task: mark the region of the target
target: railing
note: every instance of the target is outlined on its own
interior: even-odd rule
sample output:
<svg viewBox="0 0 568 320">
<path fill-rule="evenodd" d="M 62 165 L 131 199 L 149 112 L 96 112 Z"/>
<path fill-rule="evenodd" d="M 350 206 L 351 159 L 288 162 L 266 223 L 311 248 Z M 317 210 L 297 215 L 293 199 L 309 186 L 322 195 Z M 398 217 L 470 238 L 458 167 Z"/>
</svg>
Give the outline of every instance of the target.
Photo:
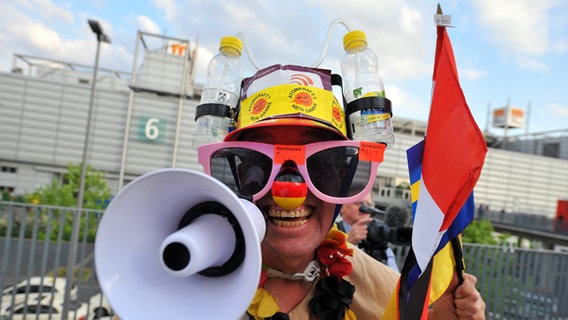
<svg viewBox="0 0 568 320">
<path fill-rule="evenodd" d="M 493 222 L 527 229 L 549 232 L 551 232 L 568 236 L 568 221 L 561 220 L 541 215 L 535 214 L 512 212 L 482 211 L 478 210 L 478 218 L 483 219 L 487 219 Z"/>
<path fill-rule="evenodd" d="M 60 314 L 64 303 L 68 305 L 69 319 L 93 319 L 93 315 L 97 312 L 101 315 L 112 312 L 107 301 L 96 297 L 100 292 L 96 278 L 94 264 L 94 240 L 97 226 L 102 212 L 93 210 L 79 210 L 71 208 L 4 202 L 0 202 L 0 287 L 8 289 L 22 282 L 18 289 L 10 292 L 3 292 L 0 304 L 0 318 L 5 315 L 9 320 L 15 313 L 34 314 L 36 310 L 52 308 Z M 73 219 L 80 219 L 80 236 L 78 241 L 75 267 L 73 279 L 66 279 L 66 269 L 71 246 L 69 242 Z M 73 301 L 64 301 L 64 293 L 68 285 Z"/>
<path fill-rule="evenodd" d="M 90 210 L 81 210 L 78 214 L 78 209 L 5 202 L 0 202 L 0 286 L 6 287 L 38 275 L 48 280 L 53 275 L 65 275 L 70 245 L 69 241 L 73 219 L 81 219 L 81 225 L 74 279 L 65 282 L 65 285 L 76 285 L 76 301 L 69 301 L 70 319 L 79 319 L 88 309 L 91 315 L 97 307 L 109 304 L 99 299 L 89 299 L 100 292 L 96 278 L 93 254 L 93 243 L 96 227 L 103 212 Z M 487 319 L 568 319 L 568 271 L 568 254 L 551 251 L 468 244 L 464 244 L 464 256 L 468 273 L 476 275 L 478 279 L 477 287 L 482 294 L 487 306 Z M 15 295 L 2 296 L 0 304 L 0 312 L 14 312 Z M 404 247 L 397 249 L 400 267 L 409 247 Z M 32 304 L 39 304 L 38 300 L 28 299 L 33 296 L 28 285 L 27 299 Z M 58 293 L 50 292 L 50 298 Z"/>
<path fill-rule="evenodd" d="M 540 250 L 482 245 L 466 244 L 464 248 L 464 255 L 467 271 L 478 278 L 478 287 L 487 305 L 488 318 L 493 319 L 568 319 L 568 272 L 568 254 L 546 250 Z"/>
</svg>

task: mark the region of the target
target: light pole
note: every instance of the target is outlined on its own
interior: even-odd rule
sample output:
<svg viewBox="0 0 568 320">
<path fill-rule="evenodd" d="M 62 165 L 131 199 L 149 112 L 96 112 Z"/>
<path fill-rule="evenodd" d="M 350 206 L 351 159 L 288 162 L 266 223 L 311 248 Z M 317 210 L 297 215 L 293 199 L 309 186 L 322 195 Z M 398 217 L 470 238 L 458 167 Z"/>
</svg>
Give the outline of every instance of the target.
<svg viewBox="0 0 568 320">
<path fill-rule="evenodd" d="M 73 225 L 70 243 L 69 256 L 66 273 L 66 286 L 64 296 L 64 304 L 62 312 L 62 318 L 66 319 L 69 311 L 70 299 L 71 283 L 73 283 L 74 274 L 73 274 L 78 244 L 79 233 L 81 214 L 81 210 L 83 206 L 87 161 L 88 150 L 90 142 L 93 107 L 98 69 L 99 57 L 101 42 L 111 43 L 110 39 L 103 31 L 101 26 L 97 20 L 88 19 L 88 22 L 91 29 L 97 36 L 97 41 L 96 54 L 93 75 L 91 83 L 90 95 L 85 136 L 83 150 L 77 204 L 77 211 L 73 221 Z"/>
<path fill-rule="evenodd" d="M 87 123 L 82 158 L 82 162 L 80 178 L 80 183 L 78 193 L 77 208 L 82 210 L 85 182 L 88 150 L 90 142 L 90 136 L 93 108 L 97 75 L 101 42 L 111 43 L 110 39 L 103 31 L 98 21 L 89 19 L 88 22 L 92 31 L 97 35 L 97 45 L 95 62 L 92 81 L 91 82 L 91 90 L 88 110 Z"/>
</svg>

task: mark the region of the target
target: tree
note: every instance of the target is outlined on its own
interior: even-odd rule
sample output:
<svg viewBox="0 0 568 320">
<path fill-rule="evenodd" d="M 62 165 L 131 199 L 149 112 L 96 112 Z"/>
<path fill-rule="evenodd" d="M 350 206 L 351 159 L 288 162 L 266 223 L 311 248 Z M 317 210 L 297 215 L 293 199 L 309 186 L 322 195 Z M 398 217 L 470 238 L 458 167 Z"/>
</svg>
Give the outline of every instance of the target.
<svg viewBox="0 0 568 320">
<path fill-rule="evenodd" d="M 62 177 L 62 182 L 55 180 L 49 184 L 40 188 L 33 192 L 24 195 L 24 202 L 43 205 L 56 206 L 55 208 L 38 207 L 44 218 L 50 212 L 52 215 L 50 228 L 48 228 L 48 222 L 42 218 L 38 223 L 40 224 L 37 233 L 38 239 L 46 239 L 57 240 L 61 233 L 63 240 L 70 240 L 71 238 L 74 214 L 68 210 L 62 210 L 56 207 L 76 207 L 80 182 L 81 168 L 81 164 L 73 165 L 75 164 L 69 163 L 67 171 Z M 107 184 L 104 173 L 100 171 L 96 171 L 90 166 L 86 166 L 85 185 L 83 200 L 83 209 L 90 209 L 101 210 L 105 209 L 111 198 L 112 193 Z M 80 237 L 86 236 L 87 242 L 93 242 L 95 238 L 98 220 L 101 216 L 96 212 L 82 211 L 80 217 Z M 27 224 L 23 236 L 32 237 L 34 224 Z M 19 234 L 18 228 L 14 228 L 14 236 Z M 27 215 L 33 215 L 35 211 L 31 210 Z M 19 220 L 14 222 L 18 224 Z"/>
<path fill-rule="evenodd" d="M 497 245 L 497 240 L 493 236 L 494 228 L 489 220 L 475 220 L 463 231 L 463 242 L 471 243 L 486 244 Z"/>
<path fill-rule="evenodd" d="M 33 192 L 25 195 L 26 202 L 35 204 L 50 205 L 68 207 L 73 207 L 77 205 L 77 198 L 79 189 L 81 169 L 81 163 L 76 165 L 69 163 L 66 173 L 63 174 L 63 182 L 61 185 L 55 180 Z M 100 171 L 95 171 L 89 164 L 86 169 L 84 194 L 83 201 L 83 208 L 101 210 L 105 208 L 112 195 L 110 188 L 105 177 L 105 173 Z"/>
</svg>

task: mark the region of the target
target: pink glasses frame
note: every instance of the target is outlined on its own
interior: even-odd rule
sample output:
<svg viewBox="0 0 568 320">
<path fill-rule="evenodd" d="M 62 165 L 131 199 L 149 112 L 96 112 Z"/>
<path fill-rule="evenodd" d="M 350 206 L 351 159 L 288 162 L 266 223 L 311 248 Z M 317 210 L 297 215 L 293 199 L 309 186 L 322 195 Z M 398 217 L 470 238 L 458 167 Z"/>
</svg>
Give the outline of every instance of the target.
<svg viewBox="0 0 568 320">
<path fill-rule="evenodd" d="M 266 184 L 259 192 L 253 195 L 253 201 L 258 200 L 268 193 L 276 176 L 280 170 L 284 161 L 275 162 L 275 153 L 278 148 L 295 148 L 293 147 L 305 148 L 305 158 L 299 163 L 292 157 L 285 157 L 281 159 L 294 161 L 306 183 L 310 191 L 318 198 L 326 202 L 338 204 L 350 203 L 358 200 L 368 193 L 371 189 L 375 179 L 378 166 L 383 160 L 385 144 L 348 140 L 333 140 L 299 145 L 270 144 L 257 142 L 241 141 L 237 141 L 223 142 L 208 144 L 198 147 L 198 160 L 204 169 L 206 174 L 211 175 L 210 159 L 215 152 L 222 149 L 231 148 L 240 148 L 247 149 L 262 153 L 273 160 L 271 172 Z M 329 149 L 335 147 L 357 147 L 361 150 L 368 150 L 367 155 L 368 159 L 363 159 L 371 162 L 371 168 L 368 181 L 365 187 L 362 191 L 355 195 L 343 198 L 329 196 L 321 192 L 315 187 L 310 179 L 305 162 L 312 155 L 323 150 Z"/>
</svg>

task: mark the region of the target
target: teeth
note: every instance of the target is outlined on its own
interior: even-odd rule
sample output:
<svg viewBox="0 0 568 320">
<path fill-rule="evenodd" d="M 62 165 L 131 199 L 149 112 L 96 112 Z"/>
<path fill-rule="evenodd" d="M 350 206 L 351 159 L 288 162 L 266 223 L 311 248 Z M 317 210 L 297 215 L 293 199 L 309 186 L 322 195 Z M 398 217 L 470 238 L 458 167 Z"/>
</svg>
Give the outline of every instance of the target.
<svg viewBox="0 0 568 320">
<path fill-rule="evenodd" d="M 292 211 L 282 211 L 281 213 L 281 217 L 288 218 L 294 218 L 294 212 Z"/>
<path fill-rule="evenodd" d="M 302 219 L 304 220 L 294 221 L 288 221 L 276 220 L 272 220 L 274 224 L 280 227 L 296 227 L 301 226 L 307 223 L 307 219 Z"/>
<path fill-rule="evenodd" d="M 270 209 L 268 212 L 269 216 L 273 218 L 294 218 L 307 217 L 311 212 L 312 211 L 305 209 L 307 208 L 300 208 L 302 209 L 297 209 L 293 211 L 289 210 L 284 210 Z"/>
<path fill-rule="evenodd" d="M 306 207 L 298 208 L 295 210 L 284 210 L 277 207 L 273 207 L 268 210 L 268 216 L 272 219 L 270 219 L 276 226 L 283 227 L 298 227 L 303 225 L 307 223 L 308 219 L 312 212 L 312 210 Z M 287 220 L 292 219 L 294 220 Z"/>
</svg>

